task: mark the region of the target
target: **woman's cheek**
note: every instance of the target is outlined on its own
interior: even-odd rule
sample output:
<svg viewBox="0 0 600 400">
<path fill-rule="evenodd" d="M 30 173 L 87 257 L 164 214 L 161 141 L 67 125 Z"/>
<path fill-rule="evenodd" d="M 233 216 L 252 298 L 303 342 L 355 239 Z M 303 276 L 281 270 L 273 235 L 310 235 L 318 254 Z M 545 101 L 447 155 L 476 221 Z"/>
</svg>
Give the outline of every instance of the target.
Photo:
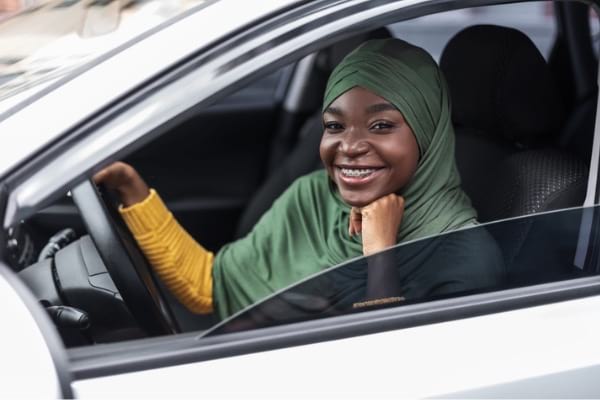
<svg viewBox="0 0 600 400">
<path fill-rule="evenodd" d="M 333 165 L 334 160 L 335 156 L 335 142 L 330 138 L 325 133 L 321 140 L 320 145 L 319 151 L 321 160 L 324 166 L 329 170 Z"/>
</svg>

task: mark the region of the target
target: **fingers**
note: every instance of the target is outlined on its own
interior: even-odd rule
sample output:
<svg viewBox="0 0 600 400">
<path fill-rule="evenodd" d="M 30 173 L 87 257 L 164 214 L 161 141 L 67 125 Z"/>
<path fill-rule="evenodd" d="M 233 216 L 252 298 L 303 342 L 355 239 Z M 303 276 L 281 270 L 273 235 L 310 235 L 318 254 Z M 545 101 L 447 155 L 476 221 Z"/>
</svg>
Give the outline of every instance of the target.
<svg viewBox="0 0 600 400">
<path fill-rule="evenodd" d="M 404 208 L 404 197 L 400 196 L 393 193 L 388 195 L 381 197 L 365 207 L 362 208 L 361 211 L 363 218 L 368 218 L 368 215 L 381 209 L 394 209 L 399 208 L 403 210 Z"/>
<path fill-rule="evenodd" d="M 363 247 L 363 254 L 368 255 L 392 246 L 396 243 L 398 231 L 403 217 L 404 209 L 404 198 L 395 194 L 389 194 L 374 201 L 366 206 L 361 208 L 361 224 Z"/>
<path fill-rule="evenodd" d="M 363 227 L 363 223 L 380 214 L 393 214 L 397 215 L 397 218 L 391 218 L 399 221 L 402 217 L 404 210 L 404 197 L 392 193 L 378 199 L 364 207 L 352 207 L 350 212 L 348 233 L 351 236 L 362 233 Z"/>
<path fill-rule="evenodd" d="M 362 217 L 361 210 L 360 208 L 352 207 L 351 209 L 349 221 L 349 235 L 352 236 L 361 233 L 362 229 Z"/>
<path fill-rule="evenodd" d="M 98 185 L 102 183 L 106 178 L 108 174 L 108 170 L 104 169 L 95 174 L 92 178 L 93 182 Z"/>
<path fill-rule="evenodd" d="M 97 184 L 103 184 L 112 189 L 119 189 L 120 186 L 128 184 L 134 177 L 135 170 L 128 164 L 118 161 L 107 166 L 95 174 L 92 179 Z"/>
</svg>

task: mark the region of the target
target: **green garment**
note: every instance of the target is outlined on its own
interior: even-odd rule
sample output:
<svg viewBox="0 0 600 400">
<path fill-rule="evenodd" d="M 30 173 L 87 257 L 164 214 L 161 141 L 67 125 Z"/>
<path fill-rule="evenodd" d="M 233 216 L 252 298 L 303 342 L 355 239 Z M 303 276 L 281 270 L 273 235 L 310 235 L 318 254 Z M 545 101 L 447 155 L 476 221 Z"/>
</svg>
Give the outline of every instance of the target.
<svg viewBox="0 0 600 400">
<path fill-rule="evenodd" d="M 423 50 L 398 39 L 385 39 L 366 42 L 347 56 L 334 70 L 328 82 L 323 107 L 323 111 L 339 96 L 355 86 L 360 86 L 380 96 L 398 108 L 415 135 L 420 151 L 420 158 L 415 176 L 401 193 L 405 200 L 405 209 L 398 241 L 408 240 L 440 233 L 475 221 L 476 213 L 466 195 L 460 187 L 460 179 L 454 157 L 454 132 L 451 120 L 450 103 L 447 86 L 441 71 L 430 55 Z"/>
<path fill-rule="evenodd" d="M 441 73 L 434 60 L 423 50 L 395 38 L 367 42 L 347 56 L 331 74 L 325 95 L 324 109 L 340 95 L 355 86 L 361 86 L 386 99 L 400 110 L 415 134 L 420 152 L 420 160 L 414 177 L 401 193 L 405 198 L 405 211 L 398 235 L 398 242 L 424 237 L 455 229 L 475 222 L 476 214 L 467 197 L 460 188 L 460 180 L 454 160 L 454 134 L 450 119 L 450 107 L 447 89 Z M 319 171 L 299 179 L 278 199 L 246 237 L 224 247 L 216 256 L 213 268 L 213 297 L 215 308 L 221 318 L 228 316 L 287 286 L 322 270 L 363 254 L 360 236 L 348 237 L 348 220 L 350 207 L 343 202 L 324 171 Z"/>
<path fill-rule="evenodd" d="M 218 326 L 207 335 L 215 335 L 334 316 L 363 311 L 368 311 L 379 306 L 371 306 L 357 309 L 353 306 L 369 298 L 367 284 L 374 267 L 384 267 L 383 263 L 388 263 L 395 268 L 395 278 L 401 291 L 397 295 L 403 299 L 391 306 L 406 304 L 477 292 L 501 287 L 506 277 L 502 254 L 484 225 L 439 235 L 429 239 L 409 242 L 369 257 L 362 257 L 315 275 L 271 296 Z"/>
</svg>

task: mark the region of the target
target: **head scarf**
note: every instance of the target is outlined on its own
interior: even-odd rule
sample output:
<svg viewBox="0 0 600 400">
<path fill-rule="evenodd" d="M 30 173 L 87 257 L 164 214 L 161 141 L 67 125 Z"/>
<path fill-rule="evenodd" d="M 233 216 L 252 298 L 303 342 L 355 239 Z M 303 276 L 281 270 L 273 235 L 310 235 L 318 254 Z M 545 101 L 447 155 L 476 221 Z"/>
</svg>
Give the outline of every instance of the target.
<svg viewBox="0 0 600 400">
<path fill-rule="evenodd" d="M 399 242 L 436 234 L 463 226 L 474 221 L 475 214 L 468 199 L 459 186 L 460 181 L 454 160 L 454 140 L 450 116 L 450 109 L 446 86 L 437 65 L 425 51 L 398 40 L 369 41 L 347 56 L 332 73 L 325 95 L 324 108 L 346 91 L 356 86 L 361 86 L 384 98 L 398 108 L 414 132 L 420 151 L 420 159 L 416 173 L 401 194 L 405 197 L 405 210 L 398 235 Z M 325 171 L 321 170 L 298 179 L 278 198 L 246 237 L 223 247 L 216 256 L 213 266 L 213 299 L 217 312 L 222 318 L 233 314 L 254 303 L 300 280 L 362 254 L 362 238 L 348 235 L 350 207 L 344 203 L 329 179 Z M 403 265 L 405 275 L 411 265 Z"/>
<path fill-rule="evenodd" d="M 337 98 L 352 88 L 359 86 L 387 100 L 401 112 L 414 133 L 419 147 L 420 157 L 415 175 L 401 193 L 405 199 L 405 211 L 398 237 L 399 241 L 407 240 L 439 233 L 462 226 L 475 221 L 476 213 L 460 186 L 460 179 L 454 158 L 454 133 L 451 121 L 450 103 L 447 86 L 441 71 L 430 55 L 422 49 L 399 39 L 392 38 L 365 42 L 343 59 L 330 76 L 325 93 L 323 105 L 323 111 Z"/>
</svg>

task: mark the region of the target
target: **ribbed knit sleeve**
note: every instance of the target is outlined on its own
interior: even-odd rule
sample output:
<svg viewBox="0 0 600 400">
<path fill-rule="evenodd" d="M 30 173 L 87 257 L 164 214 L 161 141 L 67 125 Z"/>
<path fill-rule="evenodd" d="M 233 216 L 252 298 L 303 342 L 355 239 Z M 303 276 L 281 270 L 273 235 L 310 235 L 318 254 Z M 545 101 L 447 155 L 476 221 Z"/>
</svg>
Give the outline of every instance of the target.
<svg viewBox="0 0 600 400">
<path fill-rule="evenodd" d="M 212 272 L 214 257 L 213 253 L 206 250 L 189 235 L 179 224 L 165 205 L 156 191 L 151 189 L 149 196 L 141 202 L 125 208 L 120 208 L 120 213 L 146 257 L 152 265 L 156 273 L 182 304 L 191 311 L 197 313 L 210 313 L 213 309 L 213 291 Z"/>
</svg>

